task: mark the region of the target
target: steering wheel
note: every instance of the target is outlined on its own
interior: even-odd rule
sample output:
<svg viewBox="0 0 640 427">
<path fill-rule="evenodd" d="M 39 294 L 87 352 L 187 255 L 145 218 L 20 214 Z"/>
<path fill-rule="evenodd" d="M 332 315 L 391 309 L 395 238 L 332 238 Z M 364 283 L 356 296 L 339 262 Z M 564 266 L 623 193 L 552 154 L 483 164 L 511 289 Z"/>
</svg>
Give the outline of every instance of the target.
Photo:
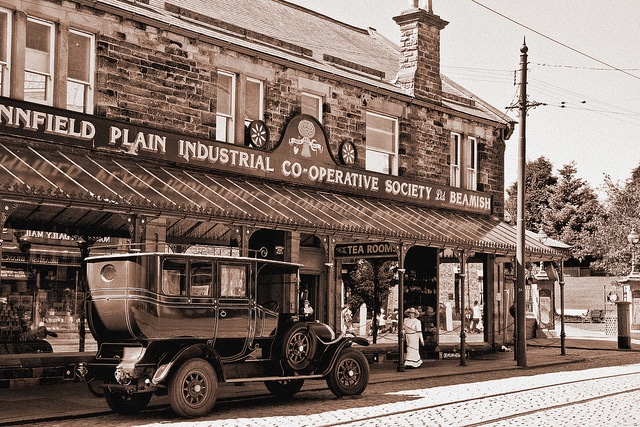
<svg viewBox="0 0 640 427">
<path fill-rule="evenodd" d="M 261 304 L 261 306 L 268 310 L 275 311 L 277 311 L 279 307 L 279 303 L 277 301 L 273 300 L 269 300 Z"/>
</svg>

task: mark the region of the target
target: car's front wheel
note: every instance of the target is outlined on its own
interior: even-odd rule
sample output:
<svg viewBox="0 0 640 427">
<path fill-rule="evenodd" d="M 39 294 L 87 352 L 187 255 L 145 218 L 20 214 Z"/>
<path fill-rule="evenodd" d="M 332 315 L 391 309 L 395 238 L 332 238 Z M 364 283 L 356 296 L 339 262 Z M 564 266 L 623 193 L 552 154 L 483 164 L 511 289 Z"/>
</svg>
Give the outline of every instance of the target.
<svg viewBox="0 0 640 427">
<path fill-rule="evenodd" d="M 213 367 L 206 360 L 199 358 L 195 358 L 185 362 L 172 377 L 169 383 L 168 392 L 171 406 L 178 415 L 189 418 L 201 417 L 209 413 L 214 407 L 217 395 L 217 376 Z"/>
<path fill-rule="evenodd" d="M 343 396 L 358 395 L 362 393 L 367 387 L 369 379 L 369 365 L 365 356 L 358 350 L 349 347 L 342 350 L 338 356 L 333 367 L 326 378 L 327 386 L 333 394 L 339 397 Z"/>
</svg>

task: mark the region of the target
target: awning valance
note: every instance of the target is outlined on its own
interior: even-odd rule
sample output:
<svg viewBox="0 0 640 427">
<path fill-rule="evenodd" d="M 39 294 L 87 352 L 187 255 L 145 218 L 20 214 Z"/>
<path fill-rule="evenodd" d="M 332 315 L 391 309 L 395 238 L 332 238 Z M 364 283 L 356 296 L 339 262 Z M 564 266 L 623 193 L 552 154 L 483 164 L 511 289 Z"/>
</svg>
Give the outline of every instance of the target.
<svg viewBox="0 0 640 427">
<path fill-rule="evenodd" d="M 516 249 L 516 228 L 496 219 L 483 215 L 423 207 L 375 198 L 365 198 L 277 182 L 231 175 L 219 175 L 205 170 L 189 169 L 179 166 L 97 151 L 70 148 L 53 144 L 17 144 L 0 140 L 0 196 L 5 203 L 16 202 L 21 206 L 11 213 L 8 222 L 28 229 L 54 223 L 76 233 L 100 232 L 115 236 L 125 233 L 121 219 L 110 216 L 134 213 L 152 216 L 164 215 L 191 221 L 213 221 L 266 228 L 296 230 L 313 233 L 337 234 L 359 240 L 371 239 L 397 241 L 420 245 L 464 249 L 479 252 L 513 255 Z M 550 248 L 527 235 L 527 251 L 532 257 L 559 258 L 563 255 L 562 249 Z"/>
</svg>

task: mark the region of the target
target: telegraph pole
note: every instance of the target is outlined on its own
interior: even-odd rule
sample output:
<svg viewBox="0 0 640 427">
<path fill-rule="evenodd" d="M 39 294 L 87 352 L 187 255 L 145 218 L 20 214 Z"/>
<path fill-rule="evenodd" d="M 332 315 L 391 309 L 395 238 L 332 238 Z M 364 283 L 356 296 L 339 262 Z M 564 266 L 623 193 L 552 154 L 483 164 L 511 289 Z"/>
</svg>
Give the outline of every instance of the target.
<svg viewBox="0 0 640 427">
<path fill-rule="evenodd" d="M 526 136 L 527 96 L 527 53 L 528 49 L 524 41 L 520 51 L 520 93 L 518 105 L 519 113 L 518 177 L 517 186 L 517 239 L 516 262 L 516 354 L 517 366 L 527 367 L 526 344 L 526 308 L 525 247 L 525 211 L 524 207 L 525 197 Z"/>
</svg>

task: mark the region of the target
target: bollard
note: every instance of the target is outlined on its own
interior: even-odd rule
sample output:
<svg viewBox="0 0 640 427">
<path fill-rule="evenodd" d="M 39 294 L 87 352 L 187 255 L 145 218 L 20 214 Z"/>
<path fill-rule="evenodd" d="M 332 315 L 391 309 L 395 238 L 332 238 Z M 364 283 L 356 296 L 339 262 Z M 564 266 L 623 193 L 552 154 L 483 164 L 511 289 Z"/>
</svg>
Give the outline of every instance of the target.
<svg viewBox="0 0 640 427">
<path fill-rule="evenodd" d="M 616 301 L 617 311 L 618 335 L 618 349 L 631 349 L 631 302 L 627 301 Z"/>
</svg>

